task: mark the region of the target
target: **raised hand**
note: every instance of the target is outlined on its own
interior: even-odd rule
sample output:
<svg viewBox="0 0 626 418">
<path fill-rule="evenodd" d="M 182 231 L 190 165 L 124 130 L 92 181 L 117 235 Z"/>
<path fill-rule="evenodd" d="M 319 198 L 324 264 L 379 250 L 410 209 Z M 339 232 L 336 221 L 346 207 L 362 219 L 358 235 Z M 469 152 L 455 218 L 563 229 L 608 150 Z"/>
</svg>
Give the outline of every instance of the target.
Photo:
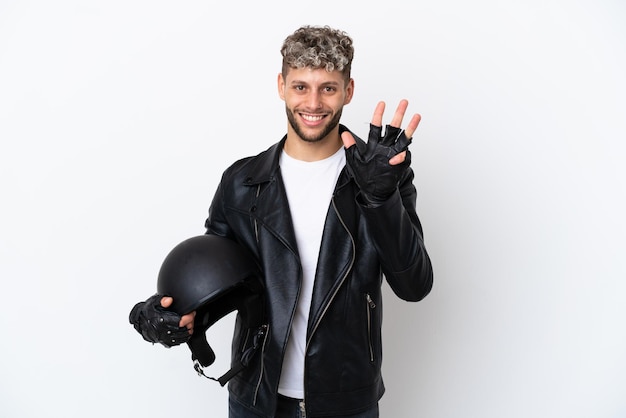
<svg viewBox="0 0 626 418">
<path fill-rule="evenodd" d="M 382 121 L 385 108 L 385 102 L 378 102 L 370 126 L 367 145 L 360 148 L 350 131 L 342 131 L 341 137 L 346 149 L 346 158 L 347 168 L 357 184 L 365 201 L 371 205 L 380 205 L 394 193 L 405 170 L 410 166 L 411 156 L 408 147 L 421 119 L 419 114 L 414 114 L 405 130 L 400 129 L 408 104 L 408 100 L 401 100 L 390 124 L 386 126 L 385 132 L 382 136 Z"/>
</svg>

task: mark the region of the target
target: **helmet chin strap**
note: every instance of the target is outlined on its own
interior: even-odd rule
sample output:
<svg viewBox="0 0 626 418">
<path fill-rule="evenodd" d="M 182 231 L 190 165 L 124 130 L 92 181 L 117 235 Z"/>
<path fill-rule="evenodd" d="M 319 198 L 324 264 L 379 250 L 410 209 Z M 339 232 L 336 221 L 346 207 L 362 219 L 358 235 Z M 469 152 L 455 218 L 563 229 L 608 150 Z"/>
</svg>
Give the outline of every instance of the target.
<svg viewBox="0 0 626 418">
<path fill-rule="evenodd" d="M 193 334 L 187 343 L 192 353 L 192 359 L 198 362 L 202 367 L 207 367 L 214 363 L 216 357 L 214 352 L 208 343 L 205 332 L 199 332 Z"/>
<path fill-rule="evenodd" d="M 239 360 L 224 374 L 220 377 L 216 378 L 209 376 L 204 373 L 203 367 L 209 367 L 215 360 L 215 355 L 206 338 L 205 333 L 194 334 L 187 343 L 192 353 L 193 367 L 199 376 L 203 376 L 211 380 L 219 382 L 223 387 L 229 380 L 246 367 L 247 367 L 254 355 L 262 345 L 264 343 L 268 328 L 268 325 L 261 325 L 255 331 L 253 338 L 253 344 L 244 352 Z"/>
</svg>

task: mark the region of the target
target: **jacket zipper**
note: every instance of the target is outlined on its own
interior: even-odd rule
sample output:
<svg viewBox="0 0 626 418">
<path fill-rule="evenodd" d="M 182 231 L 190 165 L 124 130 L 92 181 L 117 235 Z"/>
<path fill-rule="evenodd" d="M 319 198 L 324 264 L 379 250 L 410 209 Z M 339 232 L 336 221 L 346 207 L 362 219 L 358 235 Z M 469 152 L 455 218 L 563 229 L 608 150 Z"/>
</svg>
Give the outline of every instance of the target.
<svg viewBox="0 0 626 418">
<path fill-rule="evenodd" d="M 254 229 L 255 237 L 257 244 L 259 243 L 258 224 L 256 217 L 254 219 Z M 256 195 L 255 198 L 258 199 L 260 192 L 261 185 L 259 184 L 257 187 Z"/>
<path fill-rule="evenodd" d="M 305 358 L 310 343 L 322 319 L 325 315 L 327 311 L 342 285 L 345 281 L 349 273 L 352 269 L 355 259 L 355 248 L 354 237 L 351 235 L 336 206 L 334 195 L 331 201 L 335 212 L 341 224 L 347 232 L 352 244 L 352 257 L 350 261 L 350 265 L 328 302 L 324 308 L 319 318 L 316 322 L 310 334 L 305 347 Z M 306 418 L 305 400 L 306 396 L 306 386 L 305 388 L 305 394 L 303 398 L 300 402 L 300 407 L 302 418 Z M 306 366 L 304 371 L 306 383 Z"/>
<path fill-rule="evenodd" d="M 266 331 L 262 346 L 261 353 L 259 353 L 261 356 L 261 361 L 259 377 L 255 388 L 253 401 L 253 405 L 256 405 L 259 390 L 264 372 L 264 355 L 266 344 L 270 331 L 270 326 L 268 323 L 266 326 Z"/>
<path fill-rule="evenodd" d="M 368 342 L 369 346 L 370 362 L 374 362 L 374 355 L 372 339 L 372 312 L 374 308 L 375 310 L 376 305 L 373 301 L 369 293 L 366 293 L 366 300 L 368 305 L 367 310 L 367 322 Z"/>
<path fill-rule="evenodd" d="M 266 344 L 270 329 L 269 322 L 267 325 L 266 332 L 262 347 L 261 354 L 261 361 L 259 377 L 255 388 L 253 400 L 253 405 L 256 405 L 259 391 L 262 379 L 264 372 L 264 355 Z M 256 217 L 254 219 L 254 229 L 255 237 L 257 244 L 259 243 L 258 224 Z M 257 189 L 255 198 L 259 198 L 261 185 L 257 185 Z"/>
<path fill-rule="evenodd" d="M 353 255 L 350 261 L 350 265 L 346 272 L 342 278 L 340 284 L 336 288 L 334 292 L 326 305 L 319 318 L 313 327 L 305 348 L 305 354 L 308 350 L 308 347 L 313 335 L 317 329 L 321 321 L 328 309 L 330 305 L 336 296 L 343 283 L 346 279 L 348 275 L 351 270 L 354 263 L 354 259 L 355 247 L 354 240 L 343 220 L 339 214 L 335 204 L 334 197 L 332 200 L 333 207 L 341 223 L 344 227 L 350 237 L 352 245 Z"/>
</svg>

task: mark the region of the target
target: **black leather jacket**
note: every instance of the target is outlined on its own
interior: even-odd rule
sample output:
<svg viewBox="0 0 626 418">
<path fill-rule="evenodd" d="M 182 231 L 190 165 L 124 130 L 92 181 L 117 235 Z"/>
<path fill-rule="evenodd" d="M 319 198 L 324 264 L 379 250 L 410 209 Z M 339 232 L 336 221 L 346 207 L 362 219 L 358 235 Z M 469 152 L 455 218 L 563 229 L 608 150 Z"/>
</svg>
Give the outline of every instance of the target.
<svg viewBox="0 0 626 418">
<path fill-rule="evenodd" d="M 343 415 L 352 414 L 373 406 L 385 392 L 381 372 L 381 333 L 382 311 L 381 287 L 383 274 L 397 296 L 408 301 L 419 301 L 430 292 L 432 285 L 432 267 L 423 242 L 421 226 L 416 213 L 416 190 L 412 183 L 413 171 L 408 169 L 398 191 L 381 206 L 372 209 L 358 203 L 358 188 L 345 169 L 339 177 L 326 218 L 310 310 L 305 367 L 305 400 L 308 417 Z M 286 136 L 281 141 L 258 155 L 237 161 L 225 171 L 211 205 L 206 223 L 207 233 L 225 236 L 237 241 L 254 253 L 263 269 L 268 307 L 269 329 L 262 347 L 248 367 L 234 377 L 228 384 L 230 395 L 259 416 L 273 417 L 282 362 L 301 284 L 302 271 L 287 199 L 278 162 Z M 238 317 L 232 347 L 234 360 L 251 343 Z"/>
</svg>

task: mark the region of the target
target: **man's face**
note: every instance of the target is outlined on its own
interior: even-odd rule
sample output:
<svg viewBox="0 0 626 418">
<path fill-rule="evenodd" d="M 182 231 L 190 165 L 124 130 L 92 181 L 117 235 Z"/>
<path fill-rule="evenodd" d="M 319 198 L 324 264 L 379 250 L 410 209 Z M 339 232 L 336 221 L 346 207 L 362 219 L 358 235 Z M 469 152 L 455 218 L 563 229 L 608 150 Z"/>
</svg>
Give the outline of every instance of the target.
<svg viewBox="0 0 626 418">
<path fill-rule="evenodd" d="M 278 82 L 279 95 L 285 101 L 286 111 L 289 123 L 294 132 L 303 140 L 309 142 L 317 142 L 323 139 L 338 125 L 344 105 L 349 103 L 353 94 L 353 80 L 350 79 L 347 85 L 342 74 L 336 71 L 329 72 L 324 69 L 291 69 L 285 78 L 279 73 Z"/>
</svg>

